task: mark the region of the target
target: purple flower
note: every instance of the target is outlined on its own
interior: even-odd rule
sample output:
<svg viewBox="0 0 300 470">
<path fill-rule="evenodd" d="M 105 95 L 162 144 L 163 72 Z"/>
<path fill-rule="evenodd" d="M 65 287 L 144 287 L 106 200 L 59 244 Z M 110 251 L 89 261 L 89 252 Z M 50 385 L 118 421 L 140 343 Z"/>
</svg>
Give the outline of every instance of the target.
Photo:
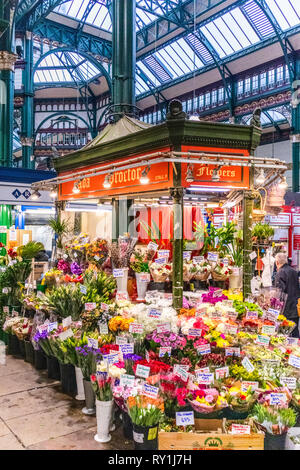
<svg viewBox="0 0 300 470">
<path fill-rule="evenodd" d="M 74 262 L 73 262 L 70 267 L 71 269 L 72 274 L 74 274 L 78 276 L 82 274 L 82 270 L 78 263 Z"/>
</svg>

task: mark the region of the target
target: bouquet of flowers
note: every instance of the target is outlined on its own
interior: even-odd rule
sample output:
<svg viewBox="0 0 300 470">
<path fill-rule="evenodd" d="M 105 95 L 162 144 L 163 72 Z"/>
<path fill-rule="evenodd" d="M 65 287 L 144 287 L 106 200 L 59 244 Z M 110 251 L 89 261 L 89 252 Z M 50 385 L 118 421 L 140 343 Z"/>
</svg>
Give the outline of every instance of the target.
<svg viewBox="0 0 300 470">
<path fill-rule="evenodd" d="M 108 257 L 109 253 L 109 250 L 107 241 L 99 238 L 98 238 L 88 245 L 87 250 L 87 257 L 88 261 L 100 268 L 104 262 L 105 262 Z"/>
<path fill-rule="evenodd" d="M 211 273 L 212 268 L 210 264 L 207 260 L 203 259 L 203 261 L 199 262 L 195 262 L 197 261 L 193 260 L 193 265 L 191 269 L 191 270 L 193 274 L 193 278 L 200 281 L 206 281 Z"/>
<path fill-rule="evenodd" d="M 251 386 L 245 391 L 241 391 L 241 387 L 237 386 L 233 386 L 228 389 L 226 396 L 227 401 L 231 410 L 240 414 L 244 414 L 244 412 L 247 416 L 253 406 L 256 398 L 255 392 Z"/>
<path fill-rule="evenodd" d="M 108 376 L 107 372 L 97 372 L 96 374 L 92 374 L 90 377 L 91 384 L 95 393 L 97 401 L 111 401 L 113 398 L 113 394 L 112 389 L 113 385 L 113 381 L 112 377 Z"/>
<path fill-rule="evenodd" d="M 156 329 L 152 333 L 147 335 L 146 339 L 149 345 L 149 349 L 154 350 L 152 351 L 157 352 L 159 348 L 164 347 L 170 347 L 174 350 L 178 349 L 182 350 L 185 346 L 187 341 L 184 337 L 172 332 L 166 332 L 158 333 Z"/>
<path fill-rule="evenodd" d="M 135 322 L 134 318 L 124 318 L 120 316 L 115 316 L 109 320 L 108 326 L 110 330 L 111 331 L 115 333 L 118 331 L 129 331 L 130 322 L 131 323 Z"/>
<path fill-rule="evenodd" d="M 61 284 L 63 276 L 63 271 L 62 271 L 57 268 L 53 268 L 45 273 L 43 278 L 41 284 L 46 286 L 47 289 L 50 289 Z"/>
<path fill-rule="evenodd" d="M 232 273 L 232 267 L 228 264 L 223 261 L 219 260 L 214 268 L 212 272 L 212 278 L 216 281 L 223 281 L 227 280 Z"/>
<path fill-rule="evenodd" d="M 99 349 L 93 349 L 87 345 L 83 345 L 82 347 L 79 346 L 75 348 L 77 355 L 78 366 L 82 371 L 83 376 L 85 380 L 90 380 L 90 376 L 95 374 L 97 369 L 97 364 L 101 359 L 102 355 Z"/>
<path fill-rule="evenodd" d="M 127 401 L 129 397 L 133 397 L 137 395 L 141 395 L 143 386 L 143 380 L 138 378 L 134 378 L 133 386 L 123 385 L 115 383 L 113 387 L 113 393 L 114 399 L 117 405 L 122 411 L 127 413 L 128 412 L 127 405 Z"/>
<path fill-rule="evenodd" d="M 58 259 L 57 268 L 58 270 L 63 272 L 65 274 L 70 274 L 71 272 L 70 266 L 69 262 L 64 259 L 60 259 L 59 261 Z"/>
<path fill-rule="evenodd" d="M 18 323 L 13 324 L 12 329 L 12 333 L 16 335 L 17 336 L 19 340 L 28 340 L 30 337 L 33 325 L 33 320 L 25 317 L 22 317 Z"/>
<path fill-rule="evenodd" d="M 185 282 L 189 282 L 194 276 L 193 266 L 193 261 L 191 260 L 184 260 L 183 263 L 183 281 Z"/>
<path fill-rule="evenodd" d="M 201 297 L 202 297 L 202 302 L 207 302 L 212 304 L 216 304 L 217 302 L 221 302 L 224 300 L 228 300 L 226 296 L 223 294 L 222 290 L 216 287 L 209 287 L 209 289 L 208 293 L 203 293 Z"/>
<path fill-rule="evenodd" d="M 220 411 L 224 408 L 228 407 L 228 403 L 225 397 L 219 393 L 218 389 L 212 388 L 206 389 L 200 389 L 192 391 L 188 400 L 195 412 L 201 415 L 208 415 L 216 417 L 220 415 Z"/>
<path fill-rule="evenodd" d="M 138 273 L 148 273 L 150 272 L 149 267 L 149 260 L 147 255 L 147 251 L 144 255 L 141 250 L 136 250 L 131 257 L 130 264 L 131 269 L 135 272 Z"/>
<path fill-rule="evenodd" d="M 163 417 L 164 409 L 164 403 L 162 398 L 150 398 L 146 396 L 142 395 L 138 395 L 129 397 L 127 401 L 128 412 L 133 424 L 145 427 L 153 427 L 157 425 Z"/>
<path fill-rule="evenodd" d="M 296 422 L 297 416 L 296 412 L 290 408 L 277 408 L 273 406 L 269 406 L 266 404 L 256 404 L 253 409 L 252 414 L 253 419 L 256 423 L 263 431 L 273 435 L 280 435 L 286 433 L 288 429 L 294 426 Z"/>
<path fill-rule="evenodd" d="M 88 248 L 90 243 L 89 237 L 87 233 L 81 233 L 80 235 L 73 238 L 68 242 L 65 246 L 66 253 L 71 260 L 81 265 L 86 263 L 87 251 Z"/>
<path fill-rule="evenodd" d="M 137 238 L 132 238 L 128 235 L 129 236 L 119 237 L 118 242 L 112 242 L 109 246 L 112 263 L 114 268 L 118 269 L 119 268 L 128 268 L 130 265 L 130 259 L 135 247 L 137 242 Z"/>
<path fill-rule="evenodd" d="M 163 282 L 167 281 L 170 277 L 172 273 L 172 263 L 162 264 L 156 262 L 152 262 L 149 267 L 151 275 L 155 283 L 156 282 Z"/>
</svg>

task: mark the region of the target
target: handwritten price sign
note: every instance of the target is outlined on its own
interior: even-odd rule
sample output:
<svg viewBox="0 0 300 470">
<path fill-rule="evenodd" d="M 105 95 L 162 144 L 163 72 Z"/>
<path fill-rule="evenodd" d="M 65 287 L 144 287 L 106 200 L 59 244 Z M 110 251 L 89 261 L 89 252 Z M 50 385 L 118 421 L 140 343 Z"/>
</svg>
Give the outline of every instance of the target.
<svg viewBox="0 0 300 470">
<path fill-rule="evenodd" d="M 176 412 L 176 425 L 179 426 L 184 426 L 193 425 L 195 424 L 194 419 L 194 412 L 192 411 L 188 411 L 190 412 Z"/>
</svg>

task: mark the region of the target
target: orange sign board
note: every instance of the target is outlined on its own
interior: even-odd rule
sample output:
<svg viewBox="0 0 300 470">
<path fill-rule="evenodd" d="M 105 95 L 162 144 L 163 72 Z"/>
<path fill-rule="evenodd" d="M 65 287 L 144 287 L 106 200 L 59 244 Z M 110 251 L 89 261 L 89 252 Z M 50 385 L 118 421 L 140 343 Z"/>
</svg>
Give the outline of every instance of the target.
<svg viewBox="0 0 300 470">
<path fill-rule="evenodd" d="M 219 168 L 218 173 L 220 178 L 218 182 L 212 181 L 213 170 L 218 166 L 213 164 L 209 165 L 205 164 L 194 164 L 193 169 L 193 173 L 194 181 L 191 183 L 186 182 L 186 175 L 188 164 L 182 164 L 182 186 L 187 187 L 191 186 L 216 187 L 220 187 L 245 188 L 249 188 L 249 167 L 236 166 L 232 165 Z M 182 152 L 193 152 L 197 153 L 202 152 L 222 154 L 227 155 L 235 155 L 248 156 L 249 154 L 248 150 L 233 149 L 224 149 L 208 147 L 198 147 L 182 146 Z"/>
<path fill-rule="evenodd" d="M 88 176 L 81 180 L 78 185 L 80 190 L 80 194 L 74 194 L 73 189 L 75 180 L 60 184 L 59 196 L 59 200 L 82 199 L 90 197 L 96 198 L 101 197 L 112 197 L 116 195 L 121 195 L 166 189 L 172 186 L 173 178 L 173 173 L 171 164 L 167 162 L 161 162 L 163 163 L 151 164 L 148 175 L 149 179 L 149 184 L 140 184 L 140 178 L 145 165 L 141 163 L 141 165 L 135 168 L 129 168 L 121 170 L 116 170 L 111 177 L 111 187 L 107 189 L 103 187 L 105 177 L 108 173 L 95 176 Z M 107 162 L 102 165 L 95 165 L 82 168 L 79 171 L 94 170 L 101 171 L 101 168 L 107 166 Z M 113 163 L 124 163 L 124 167 L 133 157 L 115 160 Z M 61 177 L 67 177 L 75 172 L 63 172 L 58 175 Z M 169 150 L 169 149 L 156 150 L 163 153 Z M 136 155 L 135 157 L 144 156 L 142 155 Z"/>
</svg>

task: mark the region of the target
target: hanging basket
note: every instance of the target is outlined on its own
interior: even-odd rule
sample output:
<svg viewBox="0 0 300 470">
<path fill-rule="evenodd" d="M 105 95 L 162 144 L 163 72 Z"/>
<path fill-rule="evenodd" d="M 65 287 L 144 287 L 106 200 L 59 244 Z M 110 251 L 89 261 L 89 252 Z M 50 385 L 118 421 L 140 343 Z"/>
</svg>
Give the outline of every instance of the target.
<svg viewBox="0 0 300 470">
<path fill-rule="evenodd" d="M 259 188 L 264 190 L 265 194 L 264 199 L 258 190 L 257 193 L 257 197 L 259 197 L 260 201 L 260 208 L 258 209 L 253 209 L 252 212 L 252 219 L 254 223 L 260 222 L 264 219 L 267 214 L 266 210 L 265 209 L 267 197 L 267 193 L 265 189 L 266 188 Z"/>
</svg>

